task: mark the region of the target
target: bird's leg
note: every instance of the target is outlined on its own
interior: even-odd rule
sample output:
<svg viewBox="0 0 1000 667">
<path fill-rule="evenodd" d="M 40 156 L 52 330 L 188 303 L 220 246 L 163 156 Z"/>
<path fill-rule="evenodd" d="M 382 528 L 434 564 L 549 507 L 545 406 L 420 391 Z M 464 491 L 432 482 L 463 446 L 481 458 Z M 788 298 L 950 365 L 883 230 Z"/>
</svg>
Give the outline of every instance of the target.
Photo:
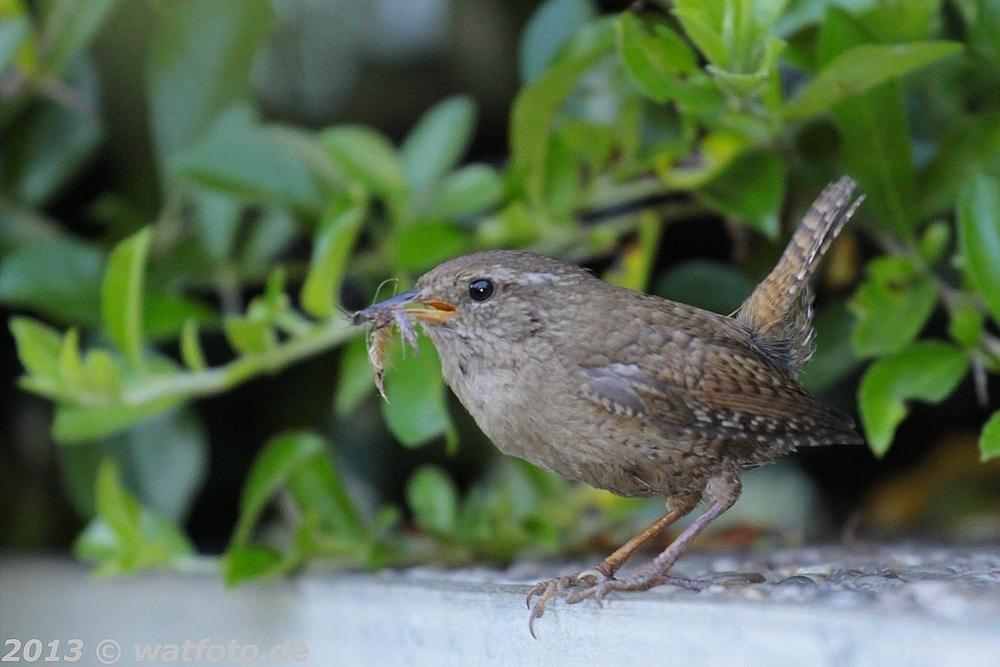
<svg viewBox="0 0 1000 667">
<path fill-rule="evenodd" d="M 690 494 L 668 498 L 667 502 L 668 510 L 665 514 L 614 552 L 593 568 L 577 574 L 568 575 L 539 583 L 528 592 L 527 603 L 532 610 L 530 624 L 542 615 L 547 604 L 554 598 L 567 596 L 569 590 L 582 586 L 591 588 L 600 581 L 610 579 L 634 553 L 663 530 L 690 512 L 697 504 L 701 494 Z M 533 608 L 531 602 L 535 596 L 540 596 Z"/>
<path fill-rule="evenodd" d="M 720 475 L 710 480 L 706 490 L 707 494 L 712 501 L 706 510 L 690 525 L 660 554 L 647 566 L 632 576 L 620 580 L 611 578 L 596 581 L 591 587 L 576 590 L 564 596 L 567 603 L 572 604 L 593 596 L 599 603 L 607 593 L 613 591 L 642 591 L 667 583 L 698 589 L 704 588 L 709 583 L 671 577 L 666 574 L 694 540 L 706 527 L 734 504 L 740 493 L 741 485 L 738 476 L 734 473 Z"/>
<path fill-rule="evenodd" d="M 701 582 L 692 581 L 675 578 L 669 578 L 666 574 L 694 539 L 713 520 L 723 513 L 728 508 L 718 502 L 713 502 L 704 513 L 683 531 L 654 561 L 634 575 L 621 580 L 611 579 L 596 582 L 588 588 L 574 591 L 565 596 L 566 602 L 572 604 L 593 596 L 600 602 L 605 594 L 613 590 L 626 591 L 643 591 L 667 583 L 674 583 L 693 588 L 701 588 Z"/>
<path fill-rule="evenodd" d="M 647 542 L 667 527 L 683 517 L 688 511 L 673 509 L 628 541 L 591 570 L 580 574 L 580 576 L 589 576 L 598 575 L 607 578 L 612 577 L 631 556 Z"/>
</svg>

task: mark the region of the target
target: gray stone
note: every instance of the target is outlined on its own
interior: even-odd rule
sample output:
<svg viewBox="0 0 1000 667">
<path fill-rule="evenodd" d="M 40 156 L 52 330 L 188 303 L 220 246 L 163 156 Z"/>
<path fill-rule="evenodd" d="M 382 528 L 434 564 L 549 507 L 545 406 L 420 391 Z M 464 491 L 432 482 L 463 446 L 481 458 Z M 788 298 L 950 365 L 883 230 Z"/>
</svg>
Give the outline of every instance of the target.
<svg viewBox="0 0 1000 667">
<path fill-rule="evenodd" d="M 637 595 L 610 595 L 601 609 L 591 600 L 571 607 L 554 601 L 536 625 L 538 641 L 528 635 L 524 597 L 530 583 L 586 565 L 520 564 L 505 571 L 482 568 L 448 570 L 426 567 L 377 573 L 311 572 L 292 579 L 252 584 L 227 591 L 216 574 L 158 574 L 103 580 L 91 578 L 83 567 L 64 560 L 16 559 L 0 561 L 0 639 L 40 640 L 45 647 L 54 639 L 83 641 L 83 665 L 99 665 L 94 652 L 102 640 L 114 640 L 122 648 L 121 664 L 136 664 L 135 647 L 200 642 L 229 648 L 232 643 L 266 653 L 283 644 L 308 647 L 308 664 L 339 666 L 426 665 L 668 665 L 785 666 L 950 665 L 994 667 L 1000 664 L 1000 551 L 994 548 L 964 549 L 851 546 L 778 551 L 762 556 L 687 554 L 675 573 L 717 582 L 701 592 L 666 586 Z M 763 583 L 747 583 L 746 573 L 760 573 Z"/>
</svg>

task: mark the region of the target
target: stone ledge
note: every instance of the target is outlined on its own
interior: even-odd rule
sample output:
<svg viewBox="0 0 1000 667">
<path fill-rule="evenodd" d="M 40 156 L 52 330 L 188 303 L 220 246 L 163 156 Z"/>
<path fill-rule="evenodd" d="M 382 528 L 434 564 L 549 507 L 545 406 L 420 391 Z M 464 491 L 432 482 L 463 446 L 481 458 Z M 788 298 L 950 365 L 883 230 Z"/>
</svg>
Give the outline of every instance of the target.
<svg viewBox="0 0 1000 667">
<path fill-rule="evenodd" d="M 483 569 L 441 571 L 430 568 L 374 574 L 320 573 L 226 590 L 216 575 L 151 575 L 102 581 L 88 577 L 84 568 L 64 560 L 14 559 L 0 562 L 0 639 L 82 639 L 88 652 L 79 664 L 98 664 L 91 651 L 102 639 L 115 639 L 128 653 L 134 644 L 181 644 L 186 640 L 271 646 L 286 641 L 308 645 L 308 665 L 612 665 L 617 664 L 690 665 L 929 665 L 995 666 L 1000 664 L 1000 550 L 892 547 L 782 550 L 758 558 L 693 553 L 684 558 L 677 574 L 709 578 L 721 572 L 760 572 L 768 583 L 743 586 L 717 585 L 699 593 L 666 587 L 635 595 L 612 597 L 600 609 L 591 600 L 573 607 L 554 603 L 537 625 L 539 640 L 533 640 L 527 631 L 524 597 L 530 583 L 574 568 L 522 565 L 505 572 Z"/>
</svg>

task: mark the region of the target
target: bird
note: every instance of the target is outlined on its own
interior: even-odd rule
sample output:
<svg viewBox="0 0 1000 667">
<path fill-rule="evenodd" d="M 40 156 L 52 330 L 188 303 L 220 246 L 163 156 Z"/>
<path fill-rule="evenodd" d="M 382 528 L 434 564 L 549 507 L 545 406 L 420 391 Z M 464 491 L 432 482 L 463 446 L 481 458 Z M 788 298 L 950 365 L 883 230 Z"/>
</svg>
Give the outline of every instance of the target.
<svg viewBox="0 0 1000 667">
<path fill-rule="evenodd" d="M 593 597 L 599 602 L 612 591 L 641 591 L 666 583 L 697 588 L 707 584 L 669 576 L 669 571 L 695 538 L 739 499 L 742 474 L 803 446 L 863 443 L 849 416 L 822 403 L 799 384 L 797 376 L 814 351 L 810 279 L 826 251 L 864 199 L 852 196 L 857 183 L 845 176 L 825 189 L 808 210 L 773 270 L 753 291 L 734 315 L 726 316 L 607 283 L 576 265 L 523 250 L 488 250 L 448 260 L 420 277 L 413 288 L 354 314 L 353 323 L 373 322 L 382 329 L 416 320 L 437 349 L 445 381 L 482 430 L 503 453 L 526 460 L 543 469 L 624 497 L 657 497 L 666 500 L 664 515 L 593 568 L 539 583 L 528 592 L 529 630 L 555 598 L 571 604 Z M 625 578 L 615 576 L 627 559 L 666 527 L 695 510 L 701 501 L 706 508 L 654 560 Z"/>
</svg>

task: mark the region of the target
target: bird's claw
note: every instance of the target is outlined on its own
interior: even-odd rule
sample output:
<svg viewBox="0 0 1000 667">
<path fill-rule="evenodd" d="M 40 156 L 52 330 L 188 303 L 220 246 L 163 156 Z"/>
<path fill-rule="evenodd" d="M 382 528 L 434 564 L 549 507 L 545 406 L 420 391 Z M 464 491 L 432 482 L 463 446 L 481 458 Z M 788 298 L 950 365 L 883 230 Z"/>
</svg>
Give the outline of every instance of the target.
<svg viewBox="0 0 1000 667">
<path fill-rule="evenodd" d="M 591 586 L 599 580 L 607 577 L 603 573 L 595 569 L 591 569 L 576 574 L 568 575 L 537 583 L 529 592 L 526 599 L 528 607 L 532 608 L 531 601 L 536 596 L 542 596 L 541 602 L 556 597 L 563 597 L 567 590 L 583 586 Z"/>
<path fill-rule="evenodd" d="M 595 579 L 588 587 L 580 587 L 576 590 L 563 596 L 566 604 L 574 604 L 582 601 L 592 596 L 599 607 L 603 607 L 603 600 L 606 594 L 611 591 L 616 589 L 615 582 L 621 581 L 613 577 L 603 576 Z"/>
<path fill-rule="evenodd" d="M 562 598 L 571 604 L 580 601 L 593 594 L 579 595 L 585 591 L 592 591 L 596 585 L 612 578 L 597 569 L 592 569 L 576 574 L 563 576 L 536 584 L 529 592 L 526 599 L 527 606 L 532 610 L 529 619 L 529 630 L 535 638 L 534 622 L 543 615 L 546 607 L 553 599 Z M 537 601 L 532 606 L 532 600 L 537 597 Z M 583 589 L 575 592 L 575 589 Z"/>
<path fill-rule="evenodd" d="M 691 579 L 670 576 L 652 572 L 641 573 L 625 579 L 617 579 L 596 569 L 592 569 L 575 575 L 570 575 L 539 583 L 528 593 L 527 602 L 531 612 L 529 619 L 529 629 L 534 638 L 534 621 L 543 615 L 546 607 L 553 599 L 560 598 L 567 604 L 575 604 L 591 597 L 601 606 L 606 595 L 613 591 L 643 591 L 660 585 L 671 585 L 690 590 L 701 591 L 718 582 L 709 580 Z M 532 607 L 531 601 L 537 595 L 538 599 Z M 756 578 L 746 583 L 757 583 Z"/>
</svg>

